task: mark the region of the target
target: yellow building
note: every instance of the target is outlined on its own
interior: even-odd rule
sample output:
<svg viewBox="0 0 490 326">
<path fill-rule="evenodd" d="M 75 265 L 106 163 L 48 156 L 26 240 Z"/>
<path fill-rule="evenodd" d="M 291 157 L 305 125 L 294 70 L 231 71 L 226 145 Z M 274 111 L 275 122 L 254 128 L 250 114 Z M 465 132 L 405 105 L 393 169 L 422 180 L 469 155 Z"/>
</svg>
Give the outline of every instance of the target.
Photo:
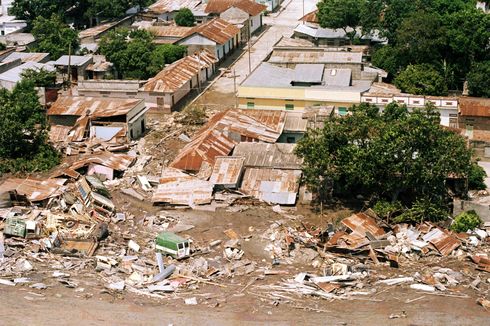
<svg viewBox="0 0 490 326">
<path fill-rule="evenodd" d="M 322 106 L 335 106 L 338 114 L 346 113 L 348 107 L 361 102 L 361 94 L 370 88 L 373 80 L 352 80 L 352 69 L 342 69 L 328 68 L 323 64 L 298 64 L 293 68 L 281 67 L 265 62 L 257 67 L 241 84 L 238 88 L 238 100 L 240 108 L 273 109 L 303 111 L 305 107 Z"/>
</svg>

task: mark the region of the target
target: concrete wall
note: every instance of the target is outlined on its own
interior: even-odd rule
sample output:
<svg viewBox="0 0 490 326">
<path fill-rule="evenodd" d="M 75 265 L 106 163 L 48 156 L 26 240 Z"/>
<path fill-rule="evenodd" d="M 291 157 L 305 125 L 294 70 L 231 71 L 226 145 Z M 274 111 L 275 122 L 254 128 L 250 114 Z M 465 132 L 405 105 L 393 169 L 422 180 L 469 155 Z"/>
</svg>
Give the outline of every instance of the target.
<svg viewBox="0 0 490 326">
<path fill-rule="evenodd" d="M 254 16 L 249 19 L 250 33 L 252 34 L 262 26 L 262 14 L 257 14 L 259 15 Z"/>
<path fill-rule="evenodd" d="M 144 114 L 130 124 L 128 126 L 128 136 L 130 140 L 140 138 L 144 133 L 146 129 L 146 114 Z"/>
</svg>

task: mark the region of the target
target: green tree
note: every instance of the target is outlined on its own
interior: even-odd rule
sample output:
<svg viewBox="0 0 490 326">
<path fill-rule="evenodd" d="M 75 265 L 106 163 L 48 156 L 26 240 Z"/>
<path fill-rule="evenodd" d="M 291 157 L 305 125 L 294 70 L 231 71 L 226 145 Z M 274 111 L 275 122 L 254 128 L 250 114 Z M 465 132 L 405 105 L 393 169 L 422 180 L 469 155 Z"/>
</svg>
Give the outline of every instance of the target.
<svg viewBox="0 0 490 326">
<path fill-rule="evenodd" d="M 29 29 L 32 28 L 34 20 L 39 17 L 48 18 L 55 14 L 63 18 L 65 14 L 70 7 L 74 6 L 76 2 L 72 0 L 16 0 L 12 3 L 12 7 L 10 9 L 10 14 L 18 18 L 26 21 Z"/>
<path fill-rule="evenodd" d="M 78 46 L 78 33 L 65 24 L 63 22 L 60 17 L 56 15 L 52 15 L 50 19 L 40 16 L 34 20 L 32 33 L 37 40 L 37 44 L 34 51 L 50 53 L 52 59 L 57 60 L 61 55 L 68 54 L 70 45 L 73 54 Z"/>
<path fill-rule="evenodd" d="M 361 17 L 361 8 L 363 5 L 364 0 L 323 0 L 317 4 L 318 10 L 317 16 L 321 27 L 325 28 L 342 29 L 350 37 L 351 41 L 355 38 L 355 33 L 348 30 L 349 27 L 354 29 L 360 25 Z"/>
<path fill-rule="evenodd" d="M 391 74 L 391 76 L 396 76 L 402 67 L 402 63 L 399 61 L 400 57 L 397 49 L 390 45 L 381 46 L 375 49 L 371 57 L 371 61 L 374 66 L 381 68 Z"/>
<path fill-rule="evenodd" d="M 155 50 L 151 54 L 151 63 L 148 68 L 148 72 L 150 75 L 154 75 L 163 69 L 166 64 L 172 63 L 183 57 L 186 53 L 186 47 L 184 46 L 169 44 L 162 45 L 156 46 Z"/>
<path fill-rule="evenodd" d="M 443 95 L 447 95 L 447 88 L 443 77 L 434 67 L 428 64 L 420 64 L 418 65 L 410 65 L 397 76 L 394 80 L 394 84 L 404 92 L 419 95 L 432 95 L 436 96 Z"/>
<path fill-rule="evenodd" d="M 179 26 L 187 26 L 189 27 L 194 26 L 195 22 L 195 18 L 192 12 L 189 8 L 183 8 L 179 10 L 174 19 L 176 24 Z"/>
<path fill-rule="evenodd" d="M 21 75 L 22 78 L 30 81 L 37 87 L 54 87 L 56 84 L 56 71 L 49 71 L 44 68 L 40 69 L 27 69 L 22 72 Z"/>
<path fill-rule="evenodd" d="M 4 89 L 0 90 L 0 172 L 29 171 L 34 171 L 45 170 L 53 167 L 59 162 L 60 156 L 47 142 L 47 123 L 44 111 L 39 102 L 38 95 L 34 83 L 30 80 L 24 79 L 16 85 L 11 92 Z"/>
<path fill-rule="evenodd" d="M 468 176 L 472 153 L 467 147 L 463 137 L 440 126 L 439 115 L 432 106 L 409 113 L 406 107 L 391 103 L 381 114 L 376 106 L 365 104 L 352 107 L 350 116 L 336 117 L 325 122 L 324 128 L 320 130 L 309 130 L 296 147 L 296 153 L 304 160 L 303 167 L 305 181 L 314 189 L 318 190 L 323 199 L 331 188 L 337 194 L 354 194 L 363 193 L 369 196 L 388 199 L 392 201 L 400 200 L 405 206 L 410 207 L 418 200 L 420 207 L 423 200 L 442 205 L 447 197 L 445 182 L 448 175 L 454 174 Z"/>
<path fill-rule="evenodd" d="M 467 77 L 469 93 L 471 96 L 484 97 L 490 98 L 490 61 L 480 62 L 475 64 L 471 69 Z"/>
</svg>

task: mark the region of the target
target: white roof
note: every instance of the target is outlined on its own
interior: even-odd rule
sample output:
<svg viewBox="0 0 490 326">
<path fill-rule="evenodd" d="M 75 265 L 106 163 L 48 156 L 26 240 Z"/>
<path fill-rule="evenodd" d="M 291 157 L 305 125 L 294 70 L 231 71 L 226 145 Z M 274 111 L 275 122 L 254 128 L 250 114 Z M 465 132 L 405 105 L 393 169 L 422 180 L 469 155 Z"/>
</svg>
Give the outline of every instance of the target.
<svg viewBox="0 0 490 326">
<path fill-rule="evenodd" d="M 41 63 L 33 62 L 27 62 L 23 64 L 7 71 L 1 74 L 0 75 L 0 80 L 5 81 L 16 82 L 14 83 L 19 82 L 22 78 L 21 74 L 24 70 L 31 69 L 39 70 L 43 68 L 49 71 L 54 71 L 54 67 L 50 65 Z"/>
</svg>

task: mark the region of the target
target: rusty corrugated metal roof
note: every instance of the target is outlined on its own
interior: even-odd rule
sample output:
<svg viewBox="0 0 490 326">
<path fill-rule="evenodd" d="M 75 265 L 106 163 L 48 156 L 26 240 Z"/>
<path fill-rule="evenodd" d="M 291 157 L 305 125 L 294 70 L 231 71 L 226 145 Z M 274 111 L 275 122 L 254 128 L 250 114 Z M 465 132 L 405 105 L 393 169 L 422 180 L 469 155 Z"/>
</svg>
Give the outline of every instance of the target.
<svg viewBox="0 0 490 326">
<path fill-rule="evenodd" d="M 43 200 L 60 194 L 60 189 L 66 181 L 66 179 L 48 179 L 42 180 L 31 178 L 22 179 L 18 178 L 10 178 L 0 185 L 0 193 L 15 191 L 19 194 L 26 196 L 28 200 L 34 202 Z"/>
<path fill-rule="evenodd" d="M 101 97 L 89 97 L 67 96 L 58 97 L 58 98 L 48 111 L 48 115 L 69 115 L 80 116 L 88 114 L 93 117 L 107 117 L 123 115 L 128 113 L 142 102 L 144 101 L 140 99 L 103 98 Z"/>
<path fill-rule="evenodd" d="M 218 185 L 233 186 L 237 185 L 241 176 L 245 159 L 244 157 L 232 157 L 227 156 L 223 157 L 216 157 L 216 161 L 209 181 L 214 184 Z"/>
<path fill-rule="evenodd" d="M 299 182 L 301 175 L 301 170 L 287 170 L 263 168 L 246 168 L 242 184 L 240 189 L 245 193 L 253 196 L 257 198 L 271 203 L 292 205 L 295 204 L 297 193 L 299 189 Z"/>
<path fill-rule="evenodd" d="M 183 8 L 187 8 L 192 9 L 198 6 L 201 2 L 201 0 L 159 0 L 153 4 L 148 7 L 148 10 L 153 13 L 160 14 L 177 11 Z"/>
<path fill-rule="evenodd" d="M 97 164 L 101 165 L 120 171 L 124 171 L 130 167 L 134 162 L 136 158 L 132 156 L 124 154 L 115 154 L 107 151 L 103 151 L 103 152 L 85 155 L 78 158 L 75 162 L 71 164 L 70 169 L 75 170 L 90 164 Z"/>
<path fill-rule="evenodd" d="M 240 29 L 234 25 L 226 21 L 219 18 L 214 19 L 209 21 L 194 28 L 190 31 L 186 37 L 190 36 L 197 33 L 219 44 L 223 44 L 227 42 L 239 33 Z"/>
<path fill-rule="evenodd" d="M 148 82 L 144 84 L 141 90 L 149 92 L 165 92 L 172 93 L 179 89 L 195 76 L 196 76 L 201 69 L 207 68 L 218 61 L 213 54 L 207 50 L 203 50 L 198 53 L 187 56 L 177 61 L 166 67 L 154 77 L 148 80 Z"/>
<path fill-rule="evenodd" d="M 218 113 L 211 118 L 205 126 L 199 130 L 190 143 L 186 145 L 172 163 L 171 166 L 179 169 L 196 171 L 200 169 L 203 162 L 206 162 L 212 166 L 214 166 L 216 156 L 227 156 L 238 142 L 235 137 L 252 141 L 276 142 L 281 134 L 284 126 L 285 116 L 285 112 L 278 110 L 247 110 L 229 109 Z"/>
<path fill-rule="evenodd" d="M 461 242 L 455 237 L 449 234 L 447 230 L 443 230 L 439 228 L 433 228 L 430 232 L 423 236 L 423 240 L 429 242 L 434 245 L 439 252 L 444 256 L 448 256 L 452 251 L 461 245 Z"/>
<path fill-rule="evenodd" d="M 384 229 L 380 228 L 374 219 L 363 213 L 358 213 L 352 215 L 349 217 L 342 220 L 341 223 L 347 227 L 352 230 L 352 232 L 361 236 L 365 237 L 367 232 L 368 232 L 377 238 L 385 234 Z"/>
<path fill-rule="evenodd" d="M 459 102 L 460 116 L 471 116 L 490 117 L 490 98 L 463 97 L 459 97 Z"/>
<path fill-rule="evenodd" d="M 118 24 L 117 20 L 116 22 L 112 22 L 103 24 L 93 27 L 80 31 L 78 35 L 80 39 L 97 36 L 98 35 L 103 32 Z"/>
<path fill-rule="evenodd" d="M 50 127 L 49 134 L 49 138 L 50 142 L 55 143 L 60 142 L 64 142 L 67 140 L 69 132 L 73 127 L 69 126 L 57 125 L 51 125 Z"/>
<path fill-rule="evenodd" d="M 258 3 L 254 1 L 248 0 L 209 0 L 205 9 L 205 13 L 212 13 L 219 14 L 227 10 L 232 7 L 237 8 L 247 13 L 251 16 L 256 16 L 263 12 L 267 9 L 267 6 Z"/>
<path fill-rule="evenodd" d="M 192 29 L 193 31 L 193 27 L 180 26 L 176 26 L 172 25 L 173 26 L 151 26 L 146 29 L 157 37 L 178 37 L 180 38 L 186 36 Z"/>
<path fill-rule="evenodd" d="M 245 161 L 244 165 L 248 167 L 275 168 L 288 169 L 301 169 L 302 163 L 302 159 L 296 156 L 294 153 L 295 144 L 281 143 L 269 144 L 271 143 L 261 143 L 241 142 L 235 146 L 233 156 L 245 157 Z"/>
<path fill-rule="evenodd" d="M 306 14 L 302 17 L 298 20 L 312 23 L 318 23 L 318 18 L 317 14 L 318 10 L 315 10 Z"/>
<path fill-rule="evenodd" d="M 211 182 L 205 181 L 189 175 L 177 169 L 171 168 L 167 168 L 162 171 L 162 175 L 158 182 L 160 182 L 152 197 L 152 203 L 166 203 L 174 205 L 186 205 L 190 206 L 210 203 L 212 199 L 212 194 L 214 185 Z"/>
</svg>

